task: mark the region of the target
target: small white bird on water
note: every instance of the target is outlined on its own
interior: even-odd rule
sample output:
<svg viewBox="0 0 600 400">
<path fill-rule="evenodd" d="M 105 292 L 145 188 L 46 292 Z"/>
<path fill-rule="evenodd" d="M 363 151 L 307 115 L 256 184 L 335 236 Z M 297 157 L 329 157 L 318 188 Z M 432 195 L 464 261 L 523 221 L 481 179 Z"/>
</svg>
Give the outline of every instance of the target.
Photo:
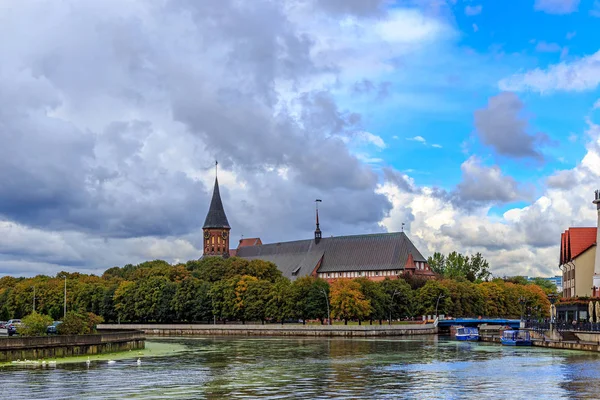
<svg viewBox="0 0 600 400">
<path fill-rule="evenodd" d="M 89 357 L 88 357 L 86 361 L 86 364 L 89 368 L 91 361 Z"/>
<path fill-rule="evenodd" d="M 138 366 L 142 364 L 141 358 L 138 358 L 137 360 L 137 364 Z"/>
<path fill-rule="evenodd" d="M 113 360 L 110 360 L 109 359 L 108 364 L 114 364 L 117 362 Z"/>
</svg>

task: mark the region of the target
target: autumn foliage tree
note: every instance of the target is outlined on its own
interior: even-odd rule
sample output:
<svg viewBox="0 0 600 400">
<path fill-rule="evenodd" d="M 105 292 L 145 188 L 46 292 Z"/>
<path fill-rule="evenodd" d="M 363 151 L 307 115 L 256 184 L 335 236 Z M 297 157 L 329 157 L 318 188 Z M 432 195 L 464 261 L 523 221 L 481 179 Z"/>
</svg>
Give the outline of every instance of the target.
<svg viewBox="0 0 600 400">
<path fill-rule="evenodd" d="M 331 282 L 331 313 L 333 317 L 343 320 L 346 325 L 349 319 L 357 319 L 359 322 L 367 317 L 371 313 L 370 301 L 366 299 L 364 295 L 361 291 L 360 283 L 355 280 L 341 279 Z"/>
</svg>

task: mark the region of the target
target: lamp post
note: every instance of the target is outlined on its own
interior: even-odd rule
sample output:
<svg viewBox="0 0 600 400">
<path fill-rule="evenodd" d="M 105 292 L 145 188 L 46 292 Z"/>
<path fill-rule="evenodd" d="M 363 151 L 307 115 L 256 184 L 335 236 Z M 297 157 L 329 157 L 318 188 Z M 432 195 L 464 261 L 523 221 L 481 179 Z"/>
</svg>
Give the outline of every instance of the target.
<svg viewBox="0 0 600 400">
<path fill-rule="evenodd" d="M 435 315 L 436 319 L 438 315 L 438 307 L 440 299 L 446 297 L 441 293 L 440 293 L 437 299 L 435 311 Z"/>
<path fill-rule="evenodd" d="M 36 303 L 36 288 L 34 284 L 33 289 L 33 313 L 35 313 Z"/>
<path fill-rule="evenodd" d="M 526 300 L 523 296 L 519 297 L 519 300 L 518 300 L 521 307 L 521 314 L 520 321 L 522 322 L 523 320 L 524 306 L 526 302 Z"/>
<path fill-rule="evenodd" d="M 64 278 L 64 304 L 63 317 L 63 321 L 66 316 L 67 300 L 67 277 L 65 273 Z"/>
<path fill-rule="evenodd" d="M 394 296 L 399 293 L 396 288 L 392 294 L 390 306 L 389 315 L 389 325 L 391 325 L 392 314 L 393 302 Z"/>
<path fill-rule="evenodd" d="M 327 311 L 328 325 L 331 325 L 330 309 L 329 304 L 329 299 L 327 293 L 324 288 L 320 287 L 319 286 L 319 290 L 324 294 L 326 301 Z"/>
</svg>

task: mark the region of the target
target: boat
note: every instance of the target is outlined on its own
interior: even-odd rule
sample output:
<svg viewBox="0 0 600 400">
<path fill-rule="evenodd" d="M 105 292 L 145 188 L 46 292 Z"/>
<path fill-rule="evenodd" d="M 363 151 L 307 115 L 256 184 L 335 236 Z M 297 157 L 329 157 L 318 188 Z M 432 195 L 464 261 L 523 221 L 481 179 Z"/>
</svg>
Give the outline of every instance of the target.
<svg viewBox="0 0 600 400">
<path fill-rule="evenodd" d="M 513 330 L 504 330 L 501 340 L 501 344 L 509 346 L 531 346 L 532 342 L 529 331 Z"/>
<path fill-rule="evenodd" d="M 463 341 L 478 341 L 479 339 L 479 332 L 477 327 L 458 327 L 455 336 L 456 340 Z"/>
</svg>

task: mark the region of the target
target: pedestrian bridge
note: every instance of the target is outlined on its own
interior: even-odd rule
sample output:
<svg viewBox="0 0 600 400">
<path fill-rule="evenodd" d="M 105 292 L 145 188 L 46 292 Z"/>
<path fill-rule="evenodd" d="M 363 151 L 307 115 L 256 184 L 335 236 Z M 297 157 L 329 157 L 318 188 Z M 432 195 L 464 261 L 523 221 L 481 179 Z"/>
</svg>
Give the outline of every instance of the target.
<svg viewBox="0 0 600 400">
<path fill-rule="evenodd" d="M 457 319 L 438 320 L 438 327 L 443 328 L 448 328 L 453 325 L 459 325 L 467 327 L 475 327 L 479 325 L 485 324 L 492 325 L 506 325 L 512 327 L 510 328 L 518 329 L 520 325 L 520 321 L 515 319 L 488 319 L 466 318 L 461 318 Z"/>
</svg>

